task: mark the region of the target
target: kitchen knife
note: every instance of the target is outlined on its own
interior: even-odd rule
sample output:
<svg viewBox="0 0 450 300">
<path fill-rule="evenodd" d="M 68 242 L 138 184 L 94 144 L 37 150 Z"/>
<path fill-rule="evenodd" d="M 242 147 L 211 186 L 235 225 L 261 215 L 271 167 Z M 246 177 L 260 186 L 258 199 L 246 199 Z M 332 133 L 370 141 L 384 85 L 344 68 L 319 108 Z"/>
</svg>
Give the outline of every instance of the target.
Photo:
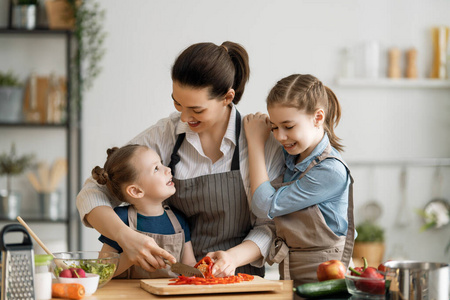
<svg viewBox="0 0 450 300">
<path fill-rule="evenodd" d="M 164 259 L 165 263 L 169 265 L 171 269 L 172 272 L 186 276 L 190 277 L 193 276 L 200 277 L 204 278 L 204 274 L 198 269 L 185 264 L 184 264 L 177 262 L 173 264 L 169 262 L 170 261 Z"/>
</svg>

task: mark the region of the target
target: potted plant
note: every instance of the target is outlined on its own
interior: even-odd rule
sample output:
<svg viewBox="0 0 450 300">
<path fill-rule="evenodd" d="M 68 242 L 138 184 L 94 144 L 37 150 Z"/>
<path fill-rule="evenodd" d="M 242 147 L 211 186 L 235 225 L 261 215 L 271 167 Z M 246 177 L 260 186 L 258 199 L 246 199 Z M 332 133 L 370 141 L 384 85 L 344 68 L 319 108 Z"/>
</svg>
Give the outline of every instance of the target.
<svg viewBox="0 0 450 300">
<path fill-rule="evenodd" d="M 6 175 L 6 190 L 1 190 L 0 194 L 1 203 L 0 212 L 3 216 L 8 218 L 13 219 L 19 214 L 20 208 L 20 200 L 21 198 L 19 192 L 13 192 L 11 184 L 12 176 L 18 175 L 23 173 L 26 169 L 32 166 L 34 158 L 34 155 L 30 154 L 19 156 L 16 153 L 15 145 L 13 142 L 11 149 L 9 153 L 4 153 L 0 155 L 0 175 Z"/>
<path fill-rule="evenodd" d="M 369 266 L 377 267 L 383 260 L 385 250 L 385 246 L 384 229 L 378 225 L 373 222 L 366 221 L 355 227 L 358 234 L 354 244 L 353 257 L 354 262 L 357 266 L 363 264 L 362 257 L 364 257 L 367 259 Z"/>
<path fill-rule="evenodd" d="M 0 122 L 20 122 L 22 119 L 23 95 L 23 84 L 19 79 L 12 71 L 4 72 L 0 71 Z"/>
<path fill-rule="evenodd" d="M 76 42 L 74 54 L 72 58 L 72 69 L 71 67 L 72 87 L 73 111 L 78 111 L 81 109 L 84 93 L 87 90 L 92 87 L 93 80 L 101 73 L 100 62 L 105 52 L 103 45 L 106 35 L 102 27 L 105 13 L 98 3 L 94 1 L 66 0 L 47 0 L 46 5 L 50 28 L 53 29 L 65 29 L 72 30 Z"/>
</svg>

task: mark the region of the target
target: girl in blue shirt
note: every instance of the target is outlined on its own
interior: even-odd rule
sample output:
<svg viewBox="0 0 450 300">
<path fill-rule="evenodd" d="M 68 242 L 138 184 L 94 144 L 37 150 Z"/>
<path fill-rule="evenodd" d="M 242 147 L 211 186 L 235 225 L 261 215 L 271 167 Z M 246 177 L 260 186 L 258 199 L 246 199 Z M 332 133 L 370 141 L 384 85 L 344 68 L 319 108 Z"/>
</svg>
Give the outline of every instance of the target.
<svg viewBox="0 0 450 300">
<path fill-rule="evenodd" d="M 258 113 L 245 116 L 244 126 L 249 148 L 249 161 L 251 188 L 253 194 L 252 209 L 256 216 L 274 219 L 276 230 L 276 234 L 268 263 L 280 263 L 280 271 L 281 279 L 293 279 L 295 285 L 317 281 L 317 268 L 320 263 L 333 259 L 341 260 L 347 267 L 350 262 L 354 240 L 352 185 L 353 181 L 350 172 L 339 153 L 343 148 L 334 132 L 335 128 L 339 121 L 341 113 L 340 105 L 334 93 L 314 76 L 295 74 L 279 80 L 267 96 L 267 107 L 270 118 L 266 115 Z M 271 130 L 283 147 L 286 163 L 286 172 L 277 180 L 269 182 L 264 161 L 264 146 Z"/>
<path fill-rule="evenodd" d="M 130 206 L 119 206 L 115 210 L 124 223 L 136 231 L 153 238 L 159 247 L 163 248 L 176 258 L 176 260 L 192 266 L 196 263 L 190 238 L 189 228 L 183 215 L 177 211 L 172 211 L 169 206 L 163 204 L 164 200 L 175 194 L 175 186 L 172 180 L 171 169 L 163 165 L 159 156 L 154 150 L 142 145 L 129 145 L 119 148 L 107 149 L 108 158 L 103 168 L 95 167 L 92 171 L 93 178 L 101 185 L 105 185 L 112 194 L 122 201 L 130 203 Z M 127 255 L 121 254 L 115 276 L 122 278 L 149 278 L 176 277 L 177 275 L 171 272 L 167 268 L 149 272 L 138 266 L 132 264 Z M 110 240 L 102 235 L 99 240 L 104 243 L 101 252 L 123 252 L 115 241 Z"/>
</svg>

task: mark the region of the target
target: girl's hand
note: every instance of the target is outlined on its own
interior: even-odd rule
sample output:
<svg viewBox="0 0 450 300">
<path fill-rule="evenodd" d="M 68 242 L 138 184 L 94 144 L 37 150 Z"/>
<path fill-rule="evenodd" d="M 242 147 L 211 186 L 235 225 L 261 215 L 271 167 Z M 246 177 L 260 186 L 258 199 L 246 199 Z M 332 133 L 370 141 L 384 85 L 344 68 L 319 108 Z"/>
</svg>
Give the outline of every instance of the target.
<svg viewBox="0 0 450 300">
<path fill-rule="evenodd" d="M 267 139 L 269 138 L 271 130 L 271 126 L 268 115 L 264 114 L 257 112 L 259 113 L 253 114 L 249 114 L 244 117 L 244 127 L 247 140 L 249 144 L 253 144 L 264 145 Z"/>
<path fill-rule="evenodd" d="M 231 255 L 225 251 L 217 251 L 215 252 L 211 252 L 207 254 L 214 262 L 214 265 L 212 269 L 212 274 L 217 277 L 223 277 L 230 276 L 235 274 L 235 270 L 237 266 Z"/>
<path fill-rule="evenodd" d="M 133 230 L 128 230 L 122 234 L 118 234 L 122 237 L 118 242 L 126 254 L 129 259 L 133 264 L 137 265 L 150 272 L 154 272 L 155 270 L 167 267 L 162 258 L 165 258 L 174 264 L 177 260 L 168 252 L 158 246 L 154 239 Z"/>
</svg>

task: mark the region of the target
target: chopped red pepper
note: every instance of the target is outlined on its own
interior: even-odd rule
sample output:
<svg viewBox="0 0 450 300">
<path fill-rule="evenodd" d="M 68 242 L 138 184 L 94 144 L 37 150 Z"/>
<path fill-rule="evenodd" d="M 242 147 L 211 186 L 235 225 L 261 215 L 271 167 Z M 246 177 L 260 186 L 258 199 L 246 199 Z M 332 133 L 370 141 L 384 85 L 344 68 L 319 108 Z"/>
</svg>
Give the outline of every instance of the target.
<svg viewBox="0 0 450 300">
<path fill-rule="evenodd" d="M 214 264 L 210 257 L 206 256 L 194 266 L 203 272 L 205 278 L 197 277 L 194 276 L 190 277 L 182 276 L 182 275 L 177 278 L 170 279 L 170 281 L 175 281 L 168 284 L 171 285 L 184 285 L 188 284 L 193 285 L 208 285 L 223 284 L 238 283 L 244 281 L 250 281 L 254 279 L 254 276 L 249 274 L 239 273 L 236 275 L 224 277 L 223 278 L 212 275 L 212 268 Z"/>
</svg>

